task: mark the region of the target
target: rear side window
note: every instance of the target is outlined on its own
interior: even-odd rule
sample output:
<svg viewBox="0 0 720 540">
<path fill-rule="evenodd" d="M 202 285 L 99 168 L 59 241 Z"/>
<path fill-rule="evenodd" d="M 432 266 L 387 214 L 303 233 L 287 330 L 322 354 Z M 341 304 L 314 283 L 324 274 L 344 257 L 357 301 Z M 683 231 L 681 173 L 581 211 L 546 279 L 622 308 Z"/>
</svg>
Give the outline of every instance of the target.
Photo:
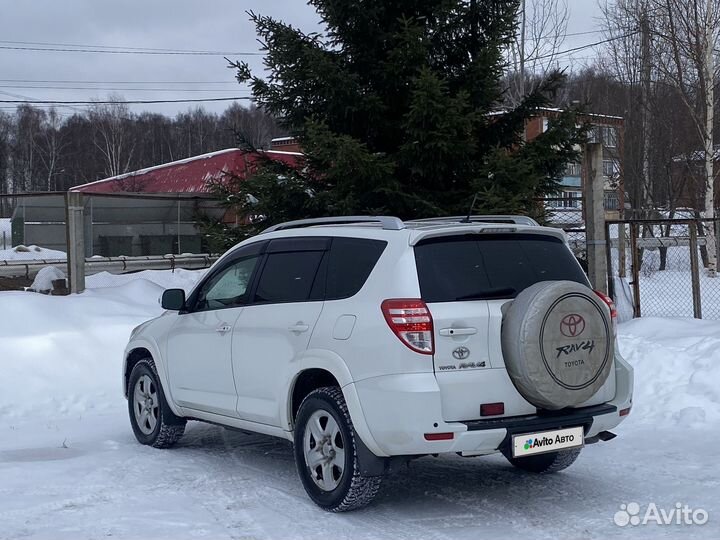
<svg viewBox="0 0 720 540">
<path fill-rule="evenodd" d="M 317 277 L 319 268 L 325 252 L 321 251 L 301 251 L 295 252 L 269 253 L 259 280 L 255 295 L 254 302 L 260 303 L 302 302 L 309 300 Z"/>
<path fill-rule="evenodd" d="M 328 260 L 325 299 L 332 300 L 348 298 L 357 294 L 365 283 L 387 245 L 387 242 L 378 240 L 334 237 L 332 243 Z"/>
<path fill-rule="evenodd" d="M 554 237 L 531 234 L 483 234 L 445 237 L 427 240 L 416 245 L 415 252 L 419 282 L 422 298 L 427 302 L 445 302 L 471 300 L 513 298 L 527 287 L 542 281 L 567 280 L 590 285 L 577 261 L 561 240 Z"/>
</svg>

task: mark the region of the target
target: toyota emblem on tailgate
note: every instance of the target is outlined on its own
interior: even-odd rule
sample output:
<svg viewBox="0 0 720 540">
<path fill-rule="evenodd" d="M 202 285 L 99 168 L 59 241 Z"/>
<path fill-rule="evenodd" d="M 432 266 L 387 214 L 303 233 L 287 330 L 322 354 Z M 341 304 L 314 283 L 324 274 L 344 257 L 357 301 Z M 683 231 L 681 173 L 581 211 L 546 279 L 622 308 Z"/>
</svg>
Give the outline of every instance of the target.
<svg viewBox="0 0 720 540">
<path fill-rule="evenodd" d="M 466 347 L 462 346 L 453 350 L 452 353 L 453 357 L 459 360 L 462 360 L 468 358 L 470 354 L 470 350 Z"/>
</svg>

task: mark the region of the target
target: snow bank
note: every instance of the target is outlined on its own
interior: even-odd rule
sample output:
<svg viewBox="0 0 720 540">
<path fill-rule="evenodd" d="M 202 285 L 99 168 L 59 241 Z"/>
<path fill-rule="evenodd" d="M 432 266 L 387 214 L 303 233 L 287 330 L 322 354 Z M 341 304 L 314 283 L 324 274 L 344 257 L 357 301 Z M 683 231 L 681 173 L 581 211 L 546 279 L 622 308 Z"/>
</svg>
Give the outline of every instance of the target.
<svg viewBox="0 0 720 540">
<path fill-rule="evenodd" d="M 176 269 L 175 271 L 159 270 L 148 270 L 140 272 L 127 274 L 112 274 L 107 272 L 103 272 L 86 277 L 86 288 L 93 289 L 122 286 L 141 279 L 156 284 L 164 289 L 171 288 L 182 288 L 189 291 L 200 278 L 204 274 L 205 270 L 194 270 Z"/>
<path fill-rule="evenodd" d="M 30 287 L 34 291 L 53 291 L 53 281 L 58 280 L 65 280 L 66 278 L 65 273 L 53 266 L 48 266 L 40 269 Z"/>
<path fill-rule="evenodd" d="M 66 259 L 66 253 L 61 251 L 48 249 L 33 245 L 29 246 L 20 245 L 10 249 L 0 250 L 0 260 L 59 260 Z"/>
<path fill-rule="evenodd" d="M 132 328 L 148 318 L 158 315 L 161 311 L 156 300 L 162 290 L 160 286 L 144 281 L 125 286 L 125 290 L 113 295 L 103 295 L 89 291 L 83 295 L 67 297 L 56 297 L 24 292 L 0 293 L 0 311 L 4 314 L 0 332 L 2 355 L 0 359 L 0 416 L 17 417 L 40 411 L 49 416 L 72 413 L 80 414 L 90 409 L 102 409 L 117 403 L 119 395 L 119 375 L 122 352 Z"/>
<path fill-rule="evenodd" d="M 619 326 L 619 341 L 621 353 L 635 367 L 635 391 L 632 417 L 641 423 L 688 425 L 695 427 L 720 423 L 720 322 L 683 319 L 640 318 Z"/>
<path fill-rule="evenodd" d="M 123 351 L 132 329 L 141 323 L 162 313 L 158 300 L 165 288 L 178 287 L 190 289 L 204 271 L 147 271 L 123 275 L 98 274 L 88 278 L 88 289 L 83 294 L 57 297 L 25 292 L 0 292 L 0 416 L 13 418 L 36 413 L 48 417 L 71 414 L 81 414 L 90 410 L 102 410 L 125 405 L 121 395 L 120 376 Z"/>
</svg>

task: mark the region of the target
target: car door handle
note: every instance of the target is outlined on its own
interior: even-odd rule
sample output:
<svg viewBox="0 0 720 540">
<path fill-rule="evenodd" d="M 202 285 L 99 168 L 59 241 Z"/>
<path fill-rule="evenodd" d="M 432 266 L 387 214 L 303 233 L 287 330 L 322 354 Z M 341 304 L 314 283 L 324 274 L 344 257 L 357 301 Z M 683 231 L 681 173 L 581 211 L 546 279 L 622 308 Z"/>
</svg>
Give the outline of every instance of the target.
<svg viewBox="0 0 720 540">
<path fill-rule="evenodd" d="M 305 332 L 309 330 L 309 325 L 304 324 L 300 323 L 298 323 L 289 327 L 288 326 L 288 330 L 293 333 L 298 334 Z"/>
<path fill-rule="evenodd" d="M 215 331 L 221 334 L 224 334 L 228 332 L 232 329 L 230 325 L 226 324 L 223 324 L 223 325 L 217 328 L 216 329 Z"/>
<path fill-rule="evenodd" d="M 448 328 L 440 329 L 439 334 L 446 337 L 459 336 L 473 335 L 477 333 L 477 328 L 467 327 L 469 328 Z"/>
</svg>

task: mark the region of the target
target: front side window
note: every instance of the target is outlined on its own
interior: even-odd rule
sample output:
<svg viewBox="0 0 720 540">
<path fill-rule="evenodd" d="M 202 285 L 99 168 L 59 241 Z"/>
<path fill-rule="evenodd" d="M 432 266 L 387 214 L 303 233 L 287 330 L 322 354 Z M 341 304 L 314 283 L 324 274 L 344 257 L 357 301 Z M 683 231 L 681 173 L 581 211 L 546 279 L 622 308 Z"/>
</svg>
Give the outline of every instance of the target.
<svg viewBox="0 0 720 540">
<path fill-rule="evenodd" d="M 260 258 L 260 254 L 237 260 L 208 280 L 201 288 L 196 305 L 196 310 L 208 310 L 239 306 L 248 303 L 247 294 L 253 272 Z"/>
</svg>

